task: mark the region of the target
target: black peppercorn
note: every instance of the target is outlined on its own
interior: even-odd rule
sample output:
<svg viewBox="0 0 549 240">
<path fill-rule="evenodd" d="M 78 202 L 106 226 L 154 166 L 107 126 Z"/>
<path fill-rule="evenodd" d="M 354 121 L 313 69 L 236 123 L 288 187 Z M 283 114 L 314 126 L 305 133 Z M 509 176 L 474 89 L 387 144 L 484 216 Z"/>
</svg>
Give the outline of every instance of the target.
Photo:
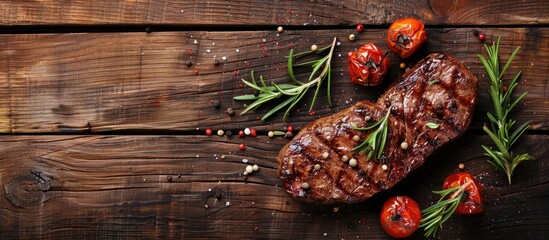
<svg viewBox="0 0 549 240">
<path fill-rule="evenodd" d="M 221 105 L 219 100 L 214 100 L 212 106 L 213 104 L 214 108 L 218 109 L 219 107 L 220 109 L 220 105 Z"/>
<path fill-rule="evenodd" d="M 187 63 L 186 61 L 186 66 L 189 67 L 190 67 L 194 64 L 190 61 L 188 61 Z"/>
<path fill-rule="evenodd" d="M 232 136 L 232 131 L 229 130 L 225 132 L 225 135 L 228 137 Z"/>
<path fill-rule="evenodd" d="M 218 59 L 214 59 L 214 65 L 217 66 L 220 64 L 219 60 Z"/>
<path fill-rule="evenodd" d="M 145 33 L 151 33 L 152 31 L 150 27 L 146 27 L 145 31 L 147 32 Z"/>
<path fill-rule="evenodd" d="M 473 31 L 474 36 L 478 36 L 479 35 L 479 31 L 475 29 Z"/>
</svg>

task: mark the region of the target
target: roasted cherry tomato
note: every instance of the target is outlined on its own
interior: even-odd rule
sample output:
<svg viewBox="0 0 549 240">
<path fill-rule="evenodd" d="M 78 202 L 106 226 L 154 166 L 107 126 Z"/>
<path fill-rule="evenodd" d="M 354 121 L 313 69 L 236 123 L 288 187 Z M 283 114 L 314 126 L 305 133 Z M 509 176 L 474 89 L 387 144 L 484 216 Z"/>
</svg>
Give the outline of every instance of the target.
<svg viewBox="0 0 549 240">
<path fill-rule="evenodd" d="M 372 43 L 362 45 L 356 52 L 348 52 L 348 63 L 351 80 L 354 83 L 366 86 L 375 86 L 380 84 L 384 78 L 390 65 L 390 62 L 385 53 L 380 50 L 377 46 Z"/>
<path fill-rule="evenodd" d="M 443 185 L 443 189 L 448 189 L 452 187 L 463 186 L 468 183 L 468 184 L 464 189 L 465 191 L 460 203 L 457 208 L 454 214 L 463 215 L 476 214 L 483 211 L 482 186 L 474 179 L 472 175 L 466 172 L 459 172 L 448 176 L 445 180 Z"/>
<path fill-rule="evenodd" d="M 414 200 L 407 196 L 396 196 L 385 201 L 380 217 L 382 227 L 389 236 L 396 238 L 404 238 L 413 234 L 418 228 L 421 218 L 421 212 L 419 206 Z"/>
<path fill-rule="evenodd" d="M 407 58 L 417 50 L 427 39 L 427 34 L 424 28 L 424 24 L 420 20 L 412 18 L 402 18 L 392 23 L 389 28 L 387 38 L 389 47 L 392 51 L 398 55 L 403 58 Z"/>
</svg>

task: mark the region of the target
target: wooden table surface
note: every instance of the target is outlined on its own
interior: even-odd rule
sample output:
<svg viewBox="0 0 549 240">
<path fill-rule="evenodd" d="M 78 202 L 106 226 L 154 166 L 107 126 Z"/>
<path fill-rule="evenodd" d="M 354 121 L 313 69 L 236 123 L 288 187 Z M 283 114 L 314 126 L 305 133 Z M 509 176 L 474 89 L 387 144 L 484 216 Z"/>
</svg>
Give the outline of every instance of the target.
<svg viewBox="0 0 549 240">
<path fill-rule="evenodd" d="M 392 195 L 410 195 L 424 208 L 437 200 L 431 191 L 440 189 L 445 176 L 455 172 L 460 162 L 484 184 L 486 204 L 484 213 L 473 216 L 454 216 L 445 224 L 439 235 L 443 239 L 549 239 L 549 85 L 549 0 L 428 1 L 248 1 L 170 1 L 166 0 L 112 1 L 31 1 L 9 0 L 0 2 L 0 224 L 0 239 L 136 239 L 192 239 L 387 239 L 378 221 L 381 204 Z M 362 203 L 325 205 L 306 204 L 293 200 L 280 185 L 276 172 L 276 158 L 279 151 L 289 140 L 282 137 L 268 138 L 267 131 L 282 130 L 290 123 L 297 131 L 315 119 L 332 114 L 360 100 L 375 100 L 403 71 L 399 67 L 400 62 L 413 63 L 432 52 L 443 52 L 459 58 L 480 80 L 479 97 L 472 126 L 461 138 L 437 151 L 424 165 L 394 187 Z M 486 34 L 487 44 L 501 36 L 501 54 L 505 60 L 514 48 L 522 46 L 509 72 L 523 71 L 517 92 L 529 92 L 510 117 L 521 123 L 532 119 L 531 126 L 513 150 L 518 153 L 530 152 L 537 160 L 520 164 L 513 177 L 513 185 L 508 185 L 504 175 L 486 162 L 481 146 L 492 144 L 481 128 L 487 121 L 486 112 L 491 110 L 487 89 L 488 79 L 477 57 L 478 52 L 485 55 L 482 43 L 472 33 L 474 29 Z M 334 36 L 338 38 L 332 73 L 333 106 L 329 107 L 323 94 L 311 115 L 306 103 L 300 104 L 285 124 L 280 113 L 264 122 L 257 119 L 274 105 L 263 106 L 248 114 L 238 115 L 249 102 L 234 101 L 233 97 L 252 92 L 241 84 L 240 78 L 249 79 L 251 70 L 274 82 L 288 82 L 285 57 L 292 48 L 298 51 L 308 50 L 312 44 L 327 45 Z M 346 53 L 372 41 L 386 50 L 385 34 L 389 23 L 403 17 L 416 17 L 426 22 L 429 40 L 411 59 L 403 60 L 391 54 L 392 65 L 384 86 L 362 87 L 349 82 Z M 245 128 L 257 128 L 258 137 L 231 137 L 205 136 L 206 128 L 236 132 Z M 259 171 L 244 179 L 245 161 L 261 166 Z M 354 42 L 347 40 L 358 22 L 366 25 Z M 238 113 L 231 117 L 225 112 L 231 107 Z M 248 146 L 244 152 L 239 150 L 240 142 Z M 419 230 L 412 238 L 421 238 L 423 233 Z M 312 95 L 306 95 L 304 102 L 312 101 Z M 282 33 L 277 32 L 278 25 L 285 27 Z"/>
</svg>

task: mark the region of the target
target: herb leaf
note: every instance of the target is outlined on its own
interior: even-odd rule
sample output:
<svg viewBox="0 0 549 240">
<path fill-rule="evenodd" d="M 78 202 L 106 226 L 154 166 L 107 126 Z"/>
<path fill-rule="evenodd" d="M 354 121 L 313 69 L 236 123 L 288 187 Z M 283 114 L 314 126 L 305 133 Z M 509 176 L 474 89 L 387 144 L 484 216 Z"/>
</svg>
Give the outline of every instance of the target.
<svg viewBox="0 0 549 240">
<path fill-rule="evenodd" d="M 425 230 L 424 236 L 428 238 L 431 237 L 435 237 L 437 230 L 442 227 L 443 223 L 450 218 L 457 208 L 464 194 L 466 187 L 473 182 L 468 180 L 465 184 L 444 190 L 438 191 L 434 191 L 432 192 L 441 196 L 437 203 L 421 211 L 423 217 L 422 218 L 419 227 Z"/>
<path fill-rule="evenodd" d="M 377 127 L 361 144 L 352 149 L 354 151 L 359 151 L 359 154 L 363 154 L 368 153 L 368 159 L 371 159 L 373 155 L 378 159 L 380 159 L 385 147 L 388 131 L 388 122 L 390 111 L 388 110 L 386 115 L 374 124 L 363 128 L 353 127 L 354 130 L 368 131 Z"/>
<path fill-rule="evenodd" d="M 434 78 L 436 79 L 432 79 L 427 83 L 430 85 L 432 85 L 436 83 L 440 82 L 440 79 Z"/>
<path fill-rule="evenodd" d="M 515 74 L 508 87 L 504 87 L 502 79 L 504 74 L 521 47 L 517 47 L 512 53 L 501 71 L 499 68 L 499 46 L 500 38 L 490 46 L 485 45 L 488 59 L 479 54 L 478 56 L 490 80 L 489 95 L 493 103 L 494 113 L 487 112 L 487 115 L 490 122 L 490 126 L 484 126 L 483 129 L 490 137 L 498 149 L 494 150 L 490 147 L 482 146 L 485 152 L 485 156 L 489 157 L 488 162 L 506 173 L 510 185 L 511 183 L 511 176 L 516 166 L 522 161 L 533 160 L 533 157 L 527 154 L 515 155 L 510 149 L 518 139 L 530 126 L 530 121 L 523 123 L 513 131 L 510 130 L 516 121 L 507 118 L 510 112 L 524 97 L 527 93 L 523 93 L 514 100 L 511 99 L 512 93 L 518 84 L 518 78 L 522 75 L 520 71 Z"/>
<path fill-rule="evenodd" d="M 287 98 L 264 115 L 260 120 L 264 120 L 287 106 L 283 118 L 284 123 L 287 117 L 290 113 L 291 109 L 300 101 L 310 88 L 316 86 L 316 88 L 310 108 L 312 110 L 321 86 L 325 79 L 327 79 L 327 92 L 328 102 L 331 107 L 331 101 L 330 90 L 331 80 L 330 76 L 331 72 L 331 61 L 336 44 L 337 38 L 333 38 L 333 43 L 316 51 L 308 51 L 296 54 L 294 54 L 292 48 L 289 53 L 287 65 L 289 77 L 295 84 L 272 84 L 272 86 L 267 86 L 261 75 L 260 78 L 260 85 L 256 83 L 253 69 L 251 72 L 251 82 L 244 79 L 241 80 L 245 85 L 259 92 L 259 94 L 253 95 L 249 95 L 237 96 L 232 99 L 237 100 L 256 100 L 240 113 L 244 114 L 252 110 L 257 108 L 263 104 L 279 98 Z M 309 66 L 313 67 L 307 82 L 299 81 L 294 74 L 293 69 L 296 66 Z M 319 53 L 329 49 L 329 53 L 322 58 L 299 64 L 294 64 L 294 60 L 300 57 L 314 53 Z"/>
</svg>

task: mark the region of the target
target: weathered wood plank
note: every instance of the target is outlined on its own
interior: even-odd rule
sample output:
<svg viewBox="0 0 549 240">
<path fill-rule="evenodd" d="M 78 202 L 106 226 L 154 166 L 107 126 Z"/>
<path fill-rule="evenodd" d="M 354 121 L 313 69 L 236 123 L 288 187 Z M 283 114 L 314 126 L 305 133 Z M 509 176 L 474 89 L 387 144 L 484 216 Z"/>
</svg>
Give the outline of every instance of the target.
<svg viewBox="0 0 549 240">
<path fill-rule="evenodd" d="M 206 127 L 232 129 L 254 126 L 261 130 L 279 129 L 283 127 L 280 114 L 263 123 L 255 118 L 270 110 L 271 104 L 260 108 L 257 112 L 241 116 L 227 116 L 225 109 L 233 108 L 239 113 L 247 102 L 231 100 L 235 96 L 251 92 L 240 83 L 240 77 L 249 79 L 251 69 L 275 82 L 288 82 L 285 56 L 292 47 L 299 51 L 307 50 L 314 43 L 327 45 L 335 35 L 341 43 L 334 55 L 332 92 L 334 105 L 329 109 L 323 89 L 313 117 L 308 115 L 308 104 L 312 99 L 312 93 L 306 96 L 299 107 L 302 111 L 291 115 L 290 120 L 295 127 L 299 128 L 317 117 L 332 113 L 359 100 L 375 100 L 388 84 L 375 88 L 367 88 L 352 84 L 348 79 L 346 52 L 357 48 L 361 43 L 373 42 L 386 50 L 385 30 L 369 30 L 359 35 L 357 41 L 351 43 L 346 37 L 352 30 L 320 30 L 316 31 L 286 31 L 280 34 L 275 31 L 251 32 L 207 32 L 111 33 L 0 35 L 0 94 L 7 97 L 0 98 L 0 132 L 23 133 L 69 132 L 154 129 L 159 130 L 194 130 Z M 517 92 L 528 91 L 528 95 L 512 117 L 520 121 L 533 120 L 533 129 L 549 130 L 549 109 L 547 80 L 549 76 L 549 28 L 489 28 L 480 30 L 488 34 L 488 41 L 502 35 L 501 54 L 507 57 L 516 46 L 522 47 L 509 71 L 513 73 L 522 69 L 523 75 Z M 487 80 L 476 54 L 484 51 L 481 45 L 468 28 L 453 29 L 429 29 L 429 41 L 413 59 L 405 61 L 412 63 L 432 52 L 445 52 L 458 57 L 480 79 L 479 102 L 473 127 L 478 130 L 485 122 L 485 112 L 491 108 L 487 92 Z M 394 81 L 403 71 L 398 66 L 401 60 L 390 54 L 393 64 L 386 83 Z M 212 106 L 213 101 L 220 101 L 221 106 L 218 110 Z M 214 60 L 218 60 L 222 63 L 214 66 Z M 188 61 L 194 64 L 190 67 L 185 66 Z"/>
<path fill-rule="evenodd" d="M 44 1 L 28 1 L 10 0 L 1 2 L 0 25 L 44 25 L 73 24 L 86 25 L 109 24 L 163 24 L 192 25 L 290 25 L 294 26 L 345 25 L 353 25 L 357 23 L 374 24 L 387 24 L 401 17 L 414 17 L 423 19 L 427 24 L 463 25 L 468 24 L 478 25 L 483 24 L 497 25 L 504 24 L 549 24 L 549 2 L 541 0 L 517 1 L 511 0 L 465 1 L 433 0 L 423 1 L 404 0 L 398 1 L 379 1 L 375 0 L 365 1 L 289 1 L 285 0 L 269 1 L 226 1 L 222 0 L 204 1 L 170 1 L 166 0 L 120 1 L 74 1 L 68 2 L 48 0 Z"/>
<path fill-rule="evenodd" d="M 395 195 L 408 195 L 417 200 L 422 209 L 437 199 L 430 191 L 439 189 L 445 177 L 457 170 L 458 163 L 464 162 L 468 171 L 474 174 L 485 188 L 486 208 L 484 213 L 476 216 L 457 216 L 450 219 L 441 232 L 441 238 L 490 238 L 497 235 L 516 240 L 526 236 L 536 238 L 549 235 L 548 214 L 549 166 L 545 161 L 549 156 L 547 145 L 549 135 L 526 135 L 516 146 L 516 152 L 530 152 L 537 160 L 521 164 L 516 170 L 513 185 L 508 186 L 504 176 L 483 160 L 481 144 L 490 144 L 487 136 L 467 135 L 437 152 L 424 166 L 390 190 L 377 195 L 364 203 L 322 206 L 310 205 L 293 201 L 280 186 L 275 169 L 278 150 L 288 141 L 280 137 L 272 139 L 265 136 L 241 138 L 194 136 L 89 136 L 3 136 L 0 141 L 0 232 L 2 239 L 54 239 L 84 236 L 95 238 L 117 237 L 166 238 L 216 238 L 247 239 L 251 238 L 292 239 L 316 238 L 375 239 L 387 237 L 379 225 L 378 216 L 383 200 Z M 244 158 L 249 160 L 248 164 L 257 164 L 262 167 L 245 180 L 240 174 L 245 168 Z M 238 151 L 238 144 L 242 141 L 249 146 L 246 151 Z M 414 238 L 422 236 L 419 231 Z M 334 206 L 340 211 L 334 213 Z"/>
</svg>

